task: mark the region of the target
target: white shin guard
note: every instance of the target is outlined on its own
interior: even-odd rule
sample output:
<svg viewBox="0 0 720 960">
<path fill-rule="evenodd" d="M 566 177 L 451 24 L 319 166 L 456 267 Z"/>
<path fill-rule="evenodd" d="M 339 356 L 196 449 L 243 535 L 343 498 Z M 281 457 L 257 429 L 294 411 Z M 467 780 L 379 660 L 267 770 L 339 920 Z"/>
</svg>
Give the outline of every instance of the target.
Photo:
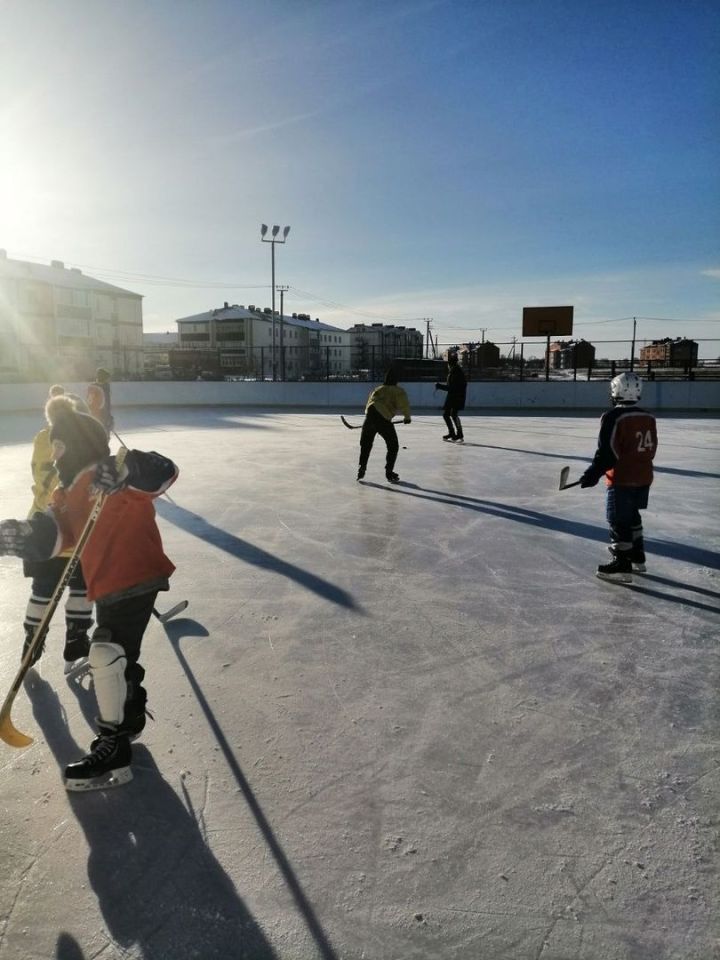
<svg viewBox="0 0 720 960">
<path fill-rule="evenodd" d="M 119 644 L 93 639 L 90 648 L 88 660 L 93 679 L 100 719 L 105 722 L 118 725 L 122 723 L 127 690 L 125 675 L 127 660 L 123 649 Z M 94 636 L 102 632 L 98 629 Z M 107 635 L 111 636 L 108 630 Z"/>
</svg>

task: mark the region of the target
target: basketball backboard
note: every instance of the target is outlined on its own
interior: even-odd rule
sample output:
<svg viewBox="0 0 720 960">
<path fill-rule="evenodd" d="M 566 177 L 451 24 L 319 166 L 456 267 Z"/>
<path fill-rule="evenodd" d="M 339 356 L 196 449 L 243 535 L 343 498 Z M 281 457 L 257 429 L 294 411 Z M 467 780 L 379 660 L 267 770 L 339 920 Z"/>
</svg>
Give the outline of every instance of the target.
<svg viewBox="0 0 720 960">
<path fill-rule="evenodd" d="M 549 307 L 524 307 L 523 312 L 523 324 L 522 337 L 557 336 L 566 336 L 572 334 L 574 306 L 551 306 Z"/>
</svg>

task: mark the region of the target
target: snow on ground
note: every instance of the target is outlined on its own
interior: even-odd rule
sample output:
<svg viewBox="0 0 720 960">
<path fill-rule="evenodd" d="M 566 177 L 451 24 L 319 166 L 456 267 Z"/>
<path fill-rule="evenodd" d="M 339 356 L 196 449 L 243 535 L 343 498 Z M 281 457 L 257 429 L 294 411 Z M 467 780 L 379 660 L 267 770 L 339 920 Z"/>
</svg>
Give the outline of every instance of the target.
<svg viewBox="0 0 720 960">
<path fill-rule="evenodd" d="M 656 481 L 645 518 L 650 569 L 629 587 L 600 582 L 593 571 L 608 556 L 602 487 L 557 491 L 560 468 L 569 463 L 574 480 L 594 452 L 598 417 L 468 415 L 464 448 L 441 443 L 444 423 L 434 410 L 400 429 L 399 488 L 384 484 L 382 440 L 373 453 L 365 484 L 355 483 L 358 433 L 345 430 L 336 415 L 269 410 L 160 408 L 118 412 L 118 429 L 130 446 L 161 451 L 178 461 L 183 475 L 157 507 L 167 551 L 178 565 L 171 592 L 158 598 L 162 610 L 187 597 L 190 608 L 167 626 L 151 621 L 143 655 L 154 718 L 135 748 L 134 781 L 117 790 L 68 796 L 61 785 L 62 766 L 85 751 L 92 736 L 93 691 L 62 678 L 62 617 L 56 615 L 40 674 L 16 700 L 12 720 L 36 742 L 23 751 L 0 744 L 1 850 L 0 960 L 231 960 L 705 960 L 718 955 L 717 796 L 720 788 L 718 686 L 720 430 L 716 419 L 662 416 Z M 0 438 L 3 516 L 22 516 L 29 505 L 29 443 L 40 418 L 24 414 L 4 417 Z M 28 587 L 17 560 L 0 558 L 0 683 L 8 690 L 17 666 Z"/>
</svg>

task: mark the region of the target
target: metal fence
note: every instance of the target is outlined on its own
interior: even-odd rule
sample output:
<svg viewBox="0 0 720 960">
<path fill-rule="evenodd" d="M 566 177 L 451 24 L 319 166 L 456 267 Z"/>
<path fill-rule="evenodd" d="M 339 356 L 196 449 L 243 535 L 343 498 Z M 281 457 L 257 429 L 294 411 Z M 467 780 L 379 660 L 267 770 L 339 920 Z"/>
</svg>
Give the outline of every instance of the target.
<svg viewBox="0 0 720 960">
<path fill-rule="evenodd" d="M 219 350 L 171 350 L 168 365 L 147 367 L 146 379 L 201 380 L 353 381 L 381 382 L 390 366 L 396 366 L 400 379 L 406 382 L 443 379 L 448 371 L 442 355 L 458 347 L 457 343 L 438 344 L 435 358 L 399 356 L 390 349 L 376 346 L 358 347 L 335 346 L 259 348 L 242 353 Z M 468 379 L 476 381 L 545 379 L 553 381 L 610 379 L 623 370 L 633 370 L 646 379 L 720 379 L 720 340 L 697 340 L 697 353 L 650 360 L 642 359 L 642 343 L 636 345 L 639 355 L 631 356 L 632 340 L 594 341 L 594 355 L 585 344 L 556 353 L 548 353 L 546 340 L 526 340 L 506 343 L 480 344 L 473 350 L 460 353 L 460 361 Z"/>
</svg>

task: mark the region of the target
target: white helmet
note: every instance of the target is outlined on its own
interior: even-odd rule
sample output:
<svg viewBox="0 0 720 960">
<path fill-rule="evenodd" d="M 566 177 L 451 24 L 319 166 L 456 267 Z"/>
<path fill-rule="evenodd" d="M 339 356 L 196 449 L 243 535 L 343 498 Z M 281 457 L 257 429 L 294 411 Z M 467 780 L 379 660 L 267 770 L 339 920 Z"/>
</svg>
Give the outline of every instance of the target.
<svg viewBox="0 0 720 960">
<path fill-rule="evenodd" d="M 623 372 L 612 380 L 610 385 L 611 397 L 614 403 L 619 404 L 629 404 L 634 403 L 640 400 L 642 391 L 642 383 L 639 377 L 633 372 Z"/>
</svg>

